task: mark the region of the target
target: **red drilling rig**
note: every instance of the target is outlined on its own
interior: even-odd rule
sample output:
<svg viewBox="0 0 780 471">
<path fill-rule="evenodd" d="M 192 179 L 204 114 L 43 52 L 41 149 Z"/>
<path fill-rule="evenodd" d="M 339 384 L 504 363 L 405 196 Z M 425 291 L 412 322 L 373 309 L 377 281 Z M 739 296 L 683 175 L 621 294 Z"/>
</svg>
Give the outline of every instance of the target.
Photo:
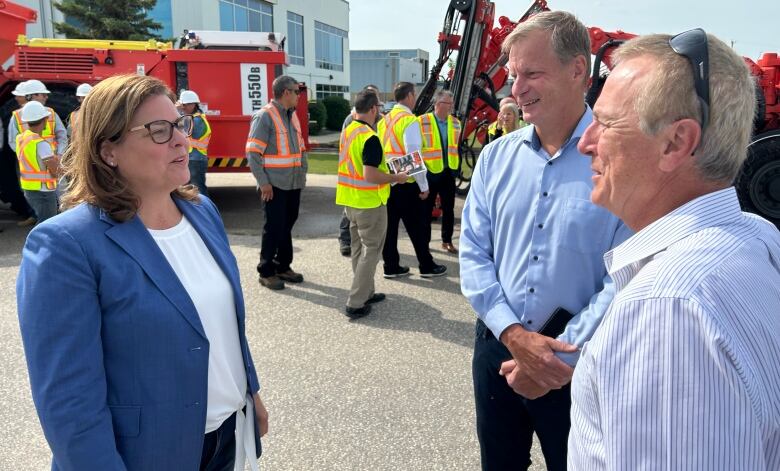
<svg viewBox="0 0 780 471">
<path fill-rule="evenodd" d="M 489 0 L 451 0 L 445 16 L 444 26 L 438 37 L 440 51 L 428 81 L 420 92 L 414 111 L 418 115 L 429 111 L 432 107 L 432 98 L 437 88 L 442 87 L 453 91 L 455 102 L 454 114 L 464 123 L 460 146 L 461 164 L 459 188 L 462 193 L 468 190 L 470 176 L 480 149 L 485 140 L 487 126 L 496 119 L 499 98 L 495 95 L 509 83 L 506 55 L 501 53 L 501 44 L 517 25 L 536 13 L 549 10 L 546 0 L 535 0 L 517 22 L 503 16 L 498 19 L 498 25 L 494 27 L 495 5 Z M 748 158 L 734 183 L 744 210 L 758 214 L 780 227 L 780 59 L 776 53 L 766 53 L 757 61 L 744 58 L 756 80 L 756 93 L 758 104 L 754 121 L 754 135 L 748 150 Z M 621 44 L 636 35 L 620 31 L 607 32 L 593 26 L 589 29 L 594 62 L 590 88 L 585 99 L 592 106 L 598 96 L 611 64 L 611 52 Z M 455 51 L 458 57 L 446 78 L 440 79 L 441 70 Z"/>
</svg>

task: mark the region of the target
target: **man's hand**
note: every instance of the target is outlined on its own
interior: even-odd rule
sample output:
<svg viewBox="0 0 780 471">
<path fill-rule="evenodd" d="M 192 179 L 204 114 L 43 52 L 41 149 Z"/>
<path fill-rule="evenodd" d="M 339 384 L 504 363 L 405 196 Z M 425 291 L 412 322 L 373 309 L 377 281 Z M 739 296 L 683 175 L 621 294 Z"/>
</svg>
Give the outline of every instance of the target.
<svg viewBox="0 0 780 471">
<path fill-rule="evenodd" d="M 269 201 L 273 199 L 273 188 L 271 184 L 265 184 L 260 187 L 261 196 L 261 200 L 265 202 Z"/>
<path fill-rule="evenodd" d="M 520 367 L 514 359 L 503 362 L 498 373 L 505 377 L 508 385 L 512 388 L 514 392 L 529 399 L 536 399 L 548 393 L 550 389 L 541 386 Z"/>
<path fill-rule="evenodd" d="M 555 356 L 555 352 L 565 352 L 569 353 L 577 351 L 577 347 L 537 333 L 527 331 L 518 324 L 512 324 L 501 333 L 500 340 L 507 348 L 528 377 L 532 378 L 538 385 L 547 389 L 558 389 L 570 381 L 573 371 L 571 367 Z"/>
<path fill-rule="evenodd" d="M 253 395 L 253 400 L 255 412 L 255 416 L 257 421 L 260 434 L 260 438 L 261 437 L 267 434 L 269 425 L 268 422 L 269 417 L 268 412 L 263 403 L 258 393 Z"/>
<path fill-rule="evenodd" d="M 394 181 L 397 183 L 404 183 L 409 177 L 409 175 L 405 172 L 401 172 L 393 175 Z"/>
<path fill-rule="evenodd" d="M 419 194 L 419 198 L 422 200 L 426 200 L 429 195 L 430 192 L 428 191 L 424 191 L 426 192 L 422 192 Z"/>
</svg>

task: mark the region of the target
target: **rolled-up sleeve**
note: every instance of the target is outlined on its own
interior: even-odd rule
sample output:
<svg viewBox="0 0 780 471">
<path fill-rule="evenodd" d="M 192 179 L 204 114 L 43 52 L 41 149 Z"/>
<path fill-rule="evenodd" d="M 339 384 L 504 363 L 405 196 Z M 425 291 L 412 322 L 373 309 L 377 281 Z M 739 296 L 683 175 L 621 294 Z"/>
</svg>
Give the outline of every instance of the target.
<svg viewBox="0 0 780 471">
<path fill-rule="evenodd" d="M 459 258 L 460 262 L 461 290 L 472 306 L 479 318 L 487 325 L 497 338 L 510 325 L 519 323 L 518 317 L 509 306 L 501 285 L 498 280 L 494 257 L 493 234 L 483 178 L 484 159 L 480 159 L 472 177 L 470 190 L 464 207 L 461 225 L 460 252 Z"/>
<path fill-rule="evenodd" d="M 102 469 L 109 470 L 124 470 L 125 466 L 116 448 L 111 415 L 106 402 L 107 390 L 101 335 L 102 318 L 96 277 L 91 268 L 83 247 L 54 223 L 38 227 L 30 234 L 24 248 L 17 286 L 18 314 L 33 398 L 45 436 L 51 448 L 58 468 L 62 470 Z"/>
</svg>

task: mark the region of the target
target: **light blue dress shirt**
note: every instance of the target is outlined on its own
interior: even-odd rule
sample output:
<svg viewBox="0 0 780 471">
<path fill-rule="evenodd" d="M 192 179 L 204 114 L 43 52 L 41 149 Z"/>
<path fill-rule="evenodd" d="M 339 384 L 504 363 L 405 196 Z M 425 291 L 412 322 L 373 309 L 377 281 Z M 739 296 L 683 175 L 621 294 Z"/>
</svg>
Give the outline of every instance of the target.
<svg viewBox="0 0 780 471">
<path fill-rule="evenodd" d="M 603 255 L 629 237 L 632 233 L 618 218 L 589 200 L 592 187 L 590 159 L 577 151 L 577 143 L 592 119 L 591 109 L 587 107 L 571 137 L 552 157 L 542 148 L 534 126 L 528 126 L 491 143 L 482 150 L 472 177 L 470 190 L 463 210 L 460 245 L 461 289 L 478 315 L 497 338 L 510 325 L 519 324 L 530 331 L 539 331 L 556 308 L 561 307 L 575 315 L 559 339 L 581 347 L 593 334 L 614 294 L 614 288 L 603 263 Z M 557 355 L 572 366 L 577 363 L 577 353 Z"/>
</svg>

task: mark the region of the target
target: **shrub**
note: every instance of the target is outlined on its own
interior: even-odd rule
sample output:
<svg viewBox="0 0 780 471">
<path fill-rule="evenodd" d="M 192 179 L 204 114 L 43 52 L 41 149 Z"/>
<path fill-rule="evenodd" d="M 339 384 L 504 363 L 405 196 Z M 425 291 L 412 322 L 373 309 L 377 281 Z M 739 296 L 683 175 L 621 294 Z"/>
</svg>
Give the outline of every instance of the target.
<svg viewBox="0 0 780 471">
<path fill-rule="evenodd" d="M 321 100 L 325 107 L 327 116 L 326 123 L 327 128 L 334 131 L 341 131 L 342 126 L 345 119 L 350 112 L 351 108 L 349 101 L 339 96 L 329 96 Z"/>
<path fill-rule="evenodd" d="M 327 111 L 325 105 L 320 101 L 312 101 L 308 103 L 309 119 L 309 131 L 310 135 L 317 135 L 325 126 L 327 118 Z"/>
</svg>

